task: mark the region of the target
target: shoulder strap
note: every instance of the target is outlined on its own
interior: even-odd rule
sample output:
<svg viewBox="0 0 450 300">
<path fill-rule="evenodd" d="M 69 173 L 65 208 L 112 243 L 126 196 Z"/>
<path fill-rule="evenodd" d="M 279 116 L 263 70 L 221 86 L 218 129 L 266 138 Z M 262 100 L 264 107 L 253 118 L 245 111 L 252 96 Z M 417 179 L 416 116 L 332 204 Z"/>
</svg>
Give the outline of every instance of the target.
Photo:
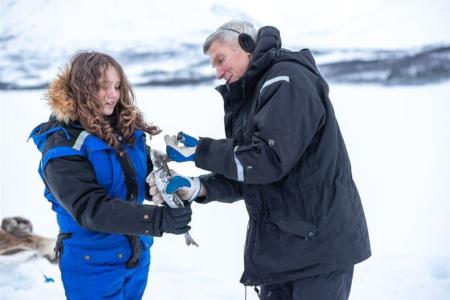
<svg viewBox="0 0 450 300">
<path fill-rule="evenodd" d="M 117 153 L 124 175 L 125 182 L 127 189 L 127 201 L 135 201 L 137 198 L 137 185 L 135 171 L 132 164 L 130 159 L 127 153 L 120 147 Z M 125 235 L 132 249 L 132 254 L 126 264 L 126 268 L 133 268 L 138 265 L 141 252 L 141 247 L 139 239 L 137 236 L 129 235 Z"/>
<path fill-rule="evenodd" d="M 132 164 L 130 159 L 127 153 L 120 147 L 120 148 L 121 149 L 117 150 L 117 155 L 123 171 L 124 172 L 124 176 L 125 182 L 127 189 L 127 200 L 130 201 L 135 201 L 137 198 L 137 185 L 135 171 Z"/>
</svg>

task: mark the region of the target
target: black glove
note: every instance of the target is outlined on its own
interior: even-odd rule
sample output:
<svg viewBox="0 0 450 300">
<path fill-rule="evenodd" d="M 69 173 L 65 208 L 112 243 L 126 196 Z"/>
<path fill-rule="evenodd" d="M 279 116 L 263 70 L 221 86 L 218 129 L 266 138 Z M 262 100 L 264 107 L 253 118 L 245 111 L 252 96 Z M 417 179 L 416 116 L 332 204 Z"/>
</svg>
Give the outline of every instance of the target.
<svg viewBox="0 0 450 300">
<path fill-rule="evenodd" d="M 176 234 L 182 234 L 188 232 L 191 227 L 187 225 L 191 220 L 192 211 L 189 204 L 185 207 L 179 208 L 171 208 L 167 206 L 164 206 L 162 211 L 160 228 L 161 232 L 171 233 Z"/>
</svg>

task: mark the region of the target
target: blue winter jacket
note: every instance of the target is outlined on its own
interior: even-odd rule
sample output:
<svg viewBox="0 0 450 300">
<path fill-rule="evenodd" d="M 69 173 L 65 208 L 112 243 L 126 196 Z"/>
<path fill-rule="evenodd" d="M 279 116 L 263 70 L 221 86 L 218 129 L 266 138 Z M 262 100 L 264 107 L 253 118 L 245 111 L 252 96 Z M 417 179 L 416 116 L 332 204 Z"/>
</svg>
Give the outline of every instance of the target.
<svg viewBox="0 0 450 300">
<path fill-rule="evenodd" d="M 39 167 L 39 173 L 45 184 L 45 196 L 52 204 L 52 209 L 57 213 L 57 221 L 61 232 L 70 234 L 71 238 L 64 242 L 65 246 L 73 245 L 80 249 L 91 249 L 93 263 L 97 258 L 101 263 L 110 260 L 128 262 L 128 268 L 136 265 L 141 251 L 150 248 L 153 242 L 152 236 L 162 236 L 159 226 L 161 214 L 156 206 L 142 204 L 145 197 L 146 186 L 145 179 L 152 166 L 148 160 L 145 133 L 138 129 L 134 134 L 134 145 L 121 144 L 125 154 L 122 160 L 116 150 L 96 136 L 85 131 L 78 122 L 67 123 L 51 118 L 49 122 L 41 124 L 34 129 L 30 136 L 34 141 L 42 155 Z M 129 168 L 123 168 L 124 160 Z M 130 185 L 135 191 L 130 192 Z"/>
</svg>

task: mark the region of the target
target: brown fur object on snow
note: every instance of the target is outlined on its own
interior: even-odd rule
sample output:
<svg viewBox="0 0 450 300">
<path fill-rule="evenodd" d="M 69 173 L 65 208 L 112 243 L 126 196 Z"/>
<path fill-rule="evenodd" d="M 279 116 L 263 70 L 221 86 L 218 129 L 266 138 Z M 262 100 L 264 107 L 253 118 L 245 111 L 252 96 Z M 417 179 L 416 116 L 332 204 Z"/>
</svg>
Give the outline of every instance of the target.
<svg viewBox="0 0 450 300">
<path fill-rule="evenodd" d="M 12 217 L 2 219 L 0 234 L 0 255 L 6 256 L 15 254 L 19 252 L 28 251 L 34 252 L 38 256 L 43 257 L 53 263 L 56 263 L 56 257 L 53 250 L 55 243 L 55 239 L 48 238 L 33 234 L 32 231 L 32 225 L 30 221 L 22 217 Z"/>
</svg>

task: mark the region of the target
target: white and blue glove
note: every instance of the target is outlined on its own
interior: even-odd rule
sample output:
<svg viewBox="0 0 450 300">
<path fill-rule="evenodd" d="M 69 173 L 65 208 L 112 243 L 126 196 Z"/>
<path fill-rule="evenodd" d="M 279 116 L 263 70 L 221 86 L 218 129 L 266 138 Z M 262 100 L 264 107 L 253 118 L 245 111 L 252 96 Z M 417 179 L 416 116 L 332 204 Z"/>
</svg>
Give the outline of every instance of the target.
<svg viewBox="0 0 450 300">
<path fill-rule="evenodd" d="M 164 138 L 166 145 L 166 151 L 169 158 L 171 160 L 178 162 L 194 161 L 195 157 L 196 147 L 198 143 L 198 140 L 180 131 L 177 136 L 173 135 L 172 136 L 166 135 Z"/>
<path fill-rule="evenodd" d="M 165 195 L 176 193 L 181 200 L 191 202 L 193 201 L 200 195 L 202 187 L 201 180 L 197 177 L 187 177 L 180 175 L 171 169 L 170 171 L 173 177 L 168 180 L 164 175 L 163 177 L 162 172 L 156 171 L 151 172 L 147 178 L 147 181 L 150 187 L 149 192 L 155 204 L 161 204 L 166 201 L 163 199 L 168 196 Z"/>
<path fill-rule="evenodd" d="M 194 201 L 200 194 L 202 187 L 201 180 L 197 177 L 186 177 L 177 174 L 171 178 L 168 183 L 166 187 L 166 193 L 176 193 L 182 200 L 190 202 Z"/>
</svg>

